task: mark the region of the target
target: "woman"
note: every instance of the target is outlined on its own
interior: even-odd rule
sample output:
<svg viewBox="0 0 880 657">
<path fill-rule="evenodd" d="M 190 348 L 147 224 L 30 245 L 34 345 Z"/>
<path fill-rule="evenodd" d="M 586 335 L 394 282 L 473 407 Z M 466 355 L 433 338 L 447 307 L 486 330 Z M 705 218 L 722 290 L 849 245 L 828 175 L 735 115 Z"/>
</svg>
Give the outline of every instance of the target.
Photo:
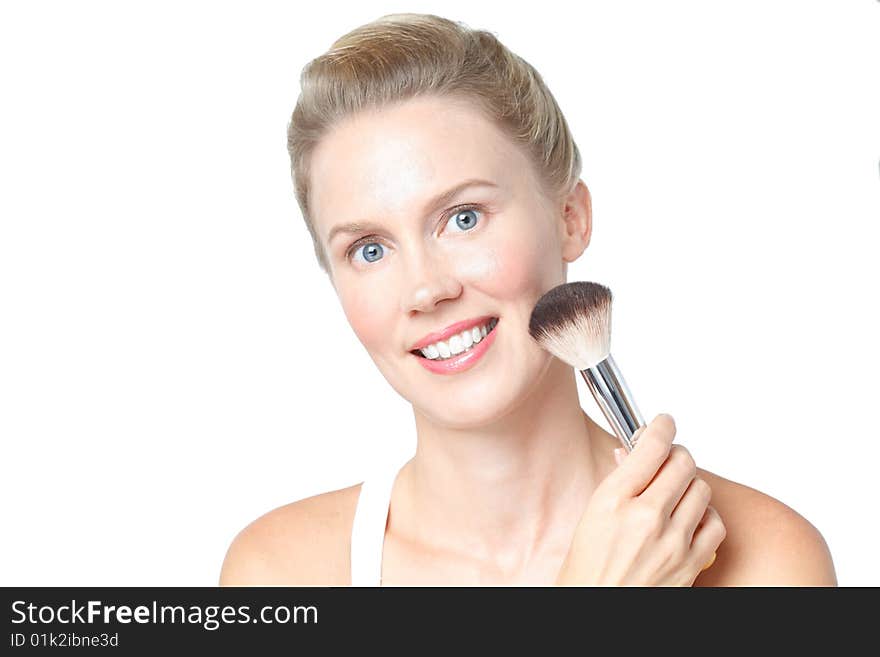
<svg viewBox="0 0 880 657">
<path fill-rule="evenodd" d="M 541 294 L 567 280 L 567 264 L 577 259 L 589 245 L 592 223 L 590 194 L 580 176 L 581 158 L 560 109 L 538 73 L 489 34 L 432 15 L 394 14 L 350 32 L 303 70 L 301 93 L 288 131 L 296 195 L 319 259 L 358 338 L 391 386 L 412 404 L 417 430 L 417 453 L 400 468 L 390 467 L 385 477 L 287 504 L 257 519 L 235 536 L 223 564 L 220 584 L 382 585 L 837 585 L 833 564 L 822 534 L 795 511 L 767 495 L 697 467 L 684 446 L 672 444 L 676 430 L 671 416 L 659 415 L 642 431 L 637 449 L 623 456 L 614 451 L 620 444 L 581 410 L 574 370 L 538 347 L 526 331 L 531 311 Z"/>
</svg>

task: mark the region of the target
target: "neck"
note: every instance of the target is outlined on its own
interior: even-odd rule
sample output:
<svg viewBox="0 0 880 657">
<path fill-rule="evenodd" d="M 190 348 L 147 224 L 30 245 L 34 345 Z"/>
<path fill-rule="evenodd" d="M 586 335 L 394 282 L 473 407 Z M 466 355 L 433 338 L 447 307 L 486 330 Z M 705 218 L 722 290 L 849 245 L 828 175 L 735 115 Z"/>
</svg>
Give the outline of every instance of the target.
<svg viewBox="0 0 880 657">
<path fill-rule="evenodd" d="M 412 540 L 435 549 L 463 555 L 496 567 L 500 572 L 513 573 L 526 569 L 531 560 L 554 554 L 563 559 L 576 525 L 608 463 L 613 462 L 606 433 L 587 417 L 580 407 L 574 369 L 555 359 L 529 398 L 492 424 L 466 429 L 439 426 L 416 412 L 417 444 L 416 455 L 401 469 L 401 512 Z"/>
</svg>

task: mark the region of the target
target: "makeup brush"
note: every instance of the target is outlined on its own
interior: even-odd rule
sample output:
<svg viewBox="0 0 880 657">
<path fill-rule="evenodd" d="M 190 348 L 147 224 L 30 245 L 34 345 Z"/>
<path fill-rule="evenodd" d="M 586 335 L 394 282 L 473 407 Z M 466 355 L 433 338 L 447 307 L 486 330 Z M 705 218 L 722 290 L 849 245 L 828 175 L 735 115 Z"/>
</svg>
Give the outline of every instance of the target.
<svg viewBox="0 0 880 657">
<path fill-rule="evenodd" d="M 645 424 L 622 375 L 610 353 L 612 293 L 608 288 L 594 282 L 571 282 L 554 287 L 539 299 L 530 315 L 529 334 L 540 346 L 579 371 L 607 420 L 627 451 L 631 452 L 637 441 L 633 436 Z M 701 572 L 712 566 L 718 556 L 716 551 L 702 568 Z"/>
<path fill-rule="evenodd" d="M 610 353 L 612 293 L 608 288 L 595 282 L 572 282 L 555 286 L 540 298 L 532 311 L 529 324 L 529 334 L 541 347 L 580 372 L 597 403 L 614 431 L 629 453 L 635 446 L 634 434 L 645 423 L 619 369 Z"/>
</svg>

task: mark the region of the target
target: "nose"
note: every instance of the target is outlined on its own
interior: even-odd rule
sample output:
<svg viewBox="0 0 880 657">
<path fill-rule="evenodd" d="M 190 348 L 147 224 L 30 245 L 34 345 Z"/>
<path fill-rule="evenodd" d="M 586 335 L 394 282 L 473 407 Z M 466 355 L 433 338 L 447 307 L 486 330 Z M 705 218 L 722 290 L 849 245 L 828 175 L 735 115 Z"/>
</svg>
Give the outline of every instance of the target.
<svg viewBox="0 0 880 657">
<path fill-rule="evenodd" d="M 407 313 L 414 311 L 431 312 L 441 300 L 456 298 L 460 296 L 462 288 L 460 280 L 450 273 L 444 262 L 429 257 L 426 251 L 420 250 L 411 257 L 405 274 L 405 280 L 402 298 L 402 310 Z"/>
</svg>

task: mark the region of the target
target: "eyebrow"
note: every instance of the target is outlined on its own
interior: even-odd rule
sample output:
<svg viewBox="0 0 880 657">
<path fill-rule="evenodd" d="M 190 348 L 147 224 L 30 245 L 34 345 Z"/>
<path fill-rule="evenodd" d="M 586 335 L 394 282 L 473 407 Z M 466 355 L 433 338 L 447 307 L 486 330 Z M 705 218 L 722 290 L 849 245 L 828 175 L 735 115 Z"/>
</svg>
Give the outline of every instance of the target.
<svg viewBox="0 0 880 657">
<path fill-rule="evenodd" d="M 499 188 L 498 184 L 484 179 L 472 178 L 463 181 L 429 199 L 423 210 L 423 215 L 428 215 L 449 202 L 466 189 L 479 186 L 484 187 Z M 381 225 L 370 222 L 349 222 L 334 226 L 329 232 L 327 239 L 328 244 L 332 243 L 335 236 L 340 233 L 356 233 L 373 230 L 381 230 Z"/>
</svg>

